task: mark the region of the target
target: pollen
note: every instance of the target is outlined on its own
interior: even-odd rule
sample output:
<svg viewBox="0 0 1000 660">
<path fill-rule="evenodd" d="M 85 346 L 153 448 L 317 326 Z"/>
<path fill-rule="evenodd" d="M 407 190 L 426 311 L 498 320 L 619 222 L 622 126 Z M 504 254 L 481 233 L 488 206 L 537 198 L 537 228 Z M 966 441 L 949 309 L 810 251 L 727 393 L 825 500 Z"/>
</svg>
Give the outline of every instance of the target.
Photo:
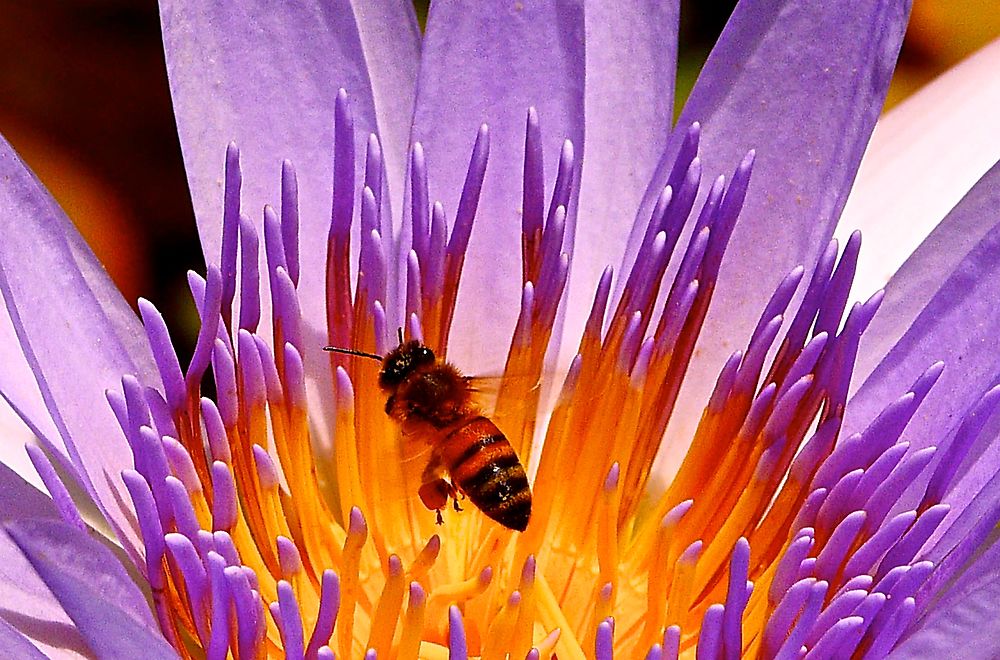
<svg viewBox="0 0 1000 660">
<path fill-rule="evenodd" d="M 184 658 L 492 658 L 730 657 L 841 653 L 878 657 L 900 639 L 937 566 L 920 551 L 949 511 L 941 502 L 959 461 L 933 459 L 966 451 L 983 424 L 970 421 L 948 447 L 911 452 L 899 436 L 942 370 L 935 364 L 863 432 L 843 439 L 841 429 L 857 346 L 882 297 L 847 306 L 861 238 L 830 244 L 813 269 L 795 268 L 777 286 L 751 336 L 733 339 L 741 348 L 724 363 L 692 438 L 668 438 L 687 453 L 667 486 L 658 489 L 651 478 L 752 177 L 755 153 L 749 152 L 730 175 L 703 181 L 698 124 L 689 127 L 666 186 L 661 191 L 619 297 L 612 296 L 615 271 L 602 273 L 575 357 L 554 383 L 546 358 L 569 273 L 567 221 L 578 157 L 571 142 L 564 143 L 548 197 L 541 160 L 541 125 L 534 109 L 526 120 L 520 306 L 499 390 L 486 412 L 533 476 L 530 520 L 523 534 L 493 522 L 466 500 L 439 525 L 419 497 L 429 453 L 388 415 L 375 364 L 345 353 L 323 353 L 324 344 L 383 355 L 395 347 L 396 328 L 446 357 L 465 260 L 489 157 L 490 131 L 484 125 L 472 141 L 468 175 L 452 220 L 428 192 L 428 160 L 420 143 L 411 147 L 408 244 L 399 249 L 383 210 L 383 162 L 377 138 L 368 139 L 363 174 L 355 171 L 355 131 L 346 93 L 336 103 L 332 218 L 327 238 L 325 335 L 305 325 L 299 298 L 298 188 L 293 164 L 282 164 L 280 208 L 263 208 L 263 235 L 241 210 L 239 150 L 227 149 L 221 261 L 188 278 L 202 324 L 191 363 L 181 368 L 161 314 L 146 300 L 139 307 L 163 382 L 149 385 L 127 375 L 108 399 L 134 452 L 135 468 L 124 474 L 144 543 L 144 568 L 160 627 Z M 926 469 L 932 475 L 916 498 L 907 490 Z M 554 387 L 554 404 L 546 403 L 540 383 Z M 980 405 L 991 408 L 1000 397 L 994 391 Z"/>
</svg>

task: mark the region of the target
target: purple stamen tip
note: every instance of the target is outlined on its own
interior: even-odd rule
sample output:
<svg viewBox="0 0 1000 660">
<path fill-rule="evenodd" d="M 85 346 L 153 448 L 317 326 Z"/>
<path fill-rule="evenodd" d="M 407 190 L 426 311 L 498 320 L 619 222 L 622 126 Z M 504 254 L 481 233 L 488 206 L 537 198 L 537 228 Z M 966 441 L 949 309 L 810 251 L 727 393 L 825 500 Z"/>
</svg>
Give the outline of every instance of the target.
<svg viewBox="0 0 1000 660">
<path fill-rule="evenodd" d="M 280 482 L 278 470 L 273 460 L 265 448 L 255 443 L 252 448 L 254 461 L 261 487 L 265 490 L 269 491 L 277 488 Z"/>
<path fill-rule="evenodd" d="M 361 510 L 355 506 L 350 510 L 349 527 L 349 534 L 356 535 L 367 535 L 367 524 Z"/>
<path fill-rule="evenodd" d="M 297 600 L 290 583 L 284 580 L 280 580 L 277 585 L 278 599 L 282 621 L 281 634 L 286 658 L 299 660 L 304 657 L 304 646 L 302 622 Z"/>
<path fill-rule="evenodd" d="M 408 607 L 411 609 L 422 606 L 425 602 L 426 598 L 426 594 L 421 586 L 418 582 L 414 581 L 409 584 Z"/>
<path fill-rule="evenodd" d="M 457 606 L 453 605 L 449 607 L 449 660 L 467 660 L 468 656 L 467 643 L 461 612 Z"/>
<path fill-rule="evenodd" d="M 279 535 L 276 539 L 276 544 L 281 572 L 284 579 L 290 579 L 301 571 L 303 567 L 301 556 L 296 546 L 292 540 L 284 536 Z"/>
<path fill-rule="evenodd" d="M 529 555 L 526 559 L 523 566 L 521 576 L 521 582 L 523 585 L 533 583 L 535 578 L 536 562 L 534 555 Z"/>
<path fill-rule="evenodd" d="M 167 400 L 172 410 L 177 411 L 183 407 L 186 401 L 186 394 L 183 375 L 165 322 L 162 316 L 153 304 L 144 298 L 140 298 L 137 303 L 154 358 L 162 379 Z"/>
<path fill-rule="evenodd" d="M 663 650 L 663 658 L 666 660 L 677 660 L 680 648 L 681 632 L 680 626 L 676 625 L 672 625 L 664 631 L 664 637 L 662 646 Z"/>
<path fill-rule="evenodd" d="M 617 489 L 620 475 L 620 466 L 618 462 L 614 462 L 609 470 L 604 483 L 604 488 L 605 492 L 612 492 Z"/>
<path fill-rule="evenodd" d="M 612 660 L 613 656 L 613 642 L 614 630 L 613 623 L 609 620 L 605 620 L 598 625 L 595 643 L 595 657 L 598 660 Z"/>
<path fill-rule="evenodd" d="M 319 610 L 313 632 L 306 653 L 307 658 L 312 656 L 318 648 L 328 643 L 333 632 L 340 606 L 340 585 L 338 577 L 334 571 L 328 569 L 322 574 Z"/>
</svg>

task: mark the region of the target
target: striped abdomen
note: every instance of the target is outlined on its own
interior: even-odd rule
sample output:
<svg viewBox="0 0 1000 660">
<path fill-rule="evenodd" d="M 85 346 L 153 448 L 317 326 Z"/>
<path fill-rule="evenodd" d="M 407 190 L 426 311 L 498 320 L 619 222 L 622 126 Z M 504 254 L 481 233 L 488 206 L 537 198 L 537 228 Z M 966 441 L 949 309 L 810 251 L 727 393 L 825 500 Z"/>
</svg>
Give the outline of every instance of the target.
<svg viewBox="0 0 1000 660">
<path fill-rule="evenodd" d="M 447 434 L 438 447 L 443 464 L 449 471 L 453 484 L 463 492 L 471 502 L 492 519 L 508 528 L 521 531 L 526 529 L 531 514 L 531 494 L 525 471 L 509 441 L 490 419 L 478 416 L 470 418 Z"/>
</svg>

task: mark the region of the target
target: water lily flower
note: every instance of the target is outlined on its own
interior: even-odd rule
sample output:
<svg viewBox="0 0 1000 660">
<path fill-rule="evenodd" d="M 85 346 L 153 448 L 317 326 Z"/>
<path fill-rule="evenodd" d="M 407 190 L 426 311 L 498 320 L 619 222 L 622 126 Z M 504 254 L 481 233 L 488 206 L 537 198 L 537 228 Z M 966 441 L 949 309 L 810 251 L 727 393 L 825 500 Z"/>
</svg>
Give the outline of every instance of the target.
<svg viewBox="0 0 1000 660">
<path fill-rule="evenodd" d="M 878 267 L 908 259 L 882 291 L 849 305 L 861 235 L 831 242 L 876 122 L 906 24 L 909 3 L 883 0 L 823 5 L 743 0 L 719 39 L 676 125 L 671 127 L 678 2 L 435 3 L 422 37 L 409 5 L 390 2 L 287 4 L 162 1 L 161 12 L 168 72 L 207 268 L 188 277 L 202 323 L 191 362 L 181 365 L 162 315 L 143 299 L 135 316 L 56 205 L 5 141 L 0 147 L 2 325 L 0 392 L 40 442 L 27 450 L 46 495 L 3 466 L 1 639 L 14 657 L 558 658 L 900 657 L 961 651 L 966 658 L 993 654 L 997 546 L 990 539 L 1000 515 L 998 296 L 999 145 L 976 125 L 993 115 L 997 43 L 889 116 L 866 157 L 846 218 L 897 236 L 914 216 L 937 226 L 907 259 L 888 246 Z M 327 345 L 382 355 L 396 346 L 398 328 L 470 374 L 502 373 L 489 413 L 533 475 L 530 520 L 522 533 L 496 524 L 464 500 L 435 513 L 420 500 L 429 449 L 389 418 L 373 360 L 322 350 Z M 500 492 L 514 467 L 498 459 L 457 485 L 478 481 L 497 509 L 514 505 Z"/>
</svg>

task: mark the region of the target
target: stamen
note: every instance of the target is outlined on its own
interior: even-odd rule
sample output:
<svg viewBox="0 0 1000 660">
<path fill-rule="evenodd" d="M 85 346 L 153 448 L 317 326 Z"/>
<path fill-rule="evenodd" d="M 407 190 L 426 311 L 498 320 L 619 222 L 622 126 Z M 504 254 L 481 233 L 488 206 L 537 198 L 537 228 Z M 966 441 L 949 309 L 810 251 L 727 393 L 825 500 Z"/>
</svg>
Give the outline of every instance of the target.
<svg viewBox="0 0 1000 660">
<path fill-rule="evenodd" d="M 522 281 L 533 281 L 531 269 L 532 263 L 531 257 L 536 253 L 542 236 L 544 209 L 544 185 L 543 156 L 540 125 L 537 110 L 532 106 L 527 113 L 525 136 L 522 197 Z"/>
<path fill-rule="evenodd" d="M 368 535 L 367 525 L 360 510 L 356 507 L 350 509 L 348 531 L 342 555 L 343 567 L 340 574 L 341 582 L 341 603 L 337 633 L 339 655 L 344 658 L 351 657 L 355 610 L 360 586 L 358 573 L 361 551 Z"/>
<path fill-rule="evenodd" d="M 680 551 L 675 541 L 675 530 L 695 501 L 689 499 L 677 505 L 662 518 L 652 547 L 647 551 L 636 547 L 632 556 L 648 558 L 647 611 L 643 633 L 640 642 L 640 648 L 646 647 L 656 639 L 662 629 L 666 614 L 667 599 L 673 578 L 673 568 Z"/>
<path fill-rule="evenodd" d="M 866 571 L 871 570 L 882 556 L 893 544 L 897 543 L 903 534 L 912 524 L 917 516 L 916 511 L 912 510 L 898 514 L 880 528 L 865 541 L 861 545 L 848 559 L 843 570 L 843 575 L 848 578 L 856 576 Z"/>
<path fill-rule="evenodd" d="M 426 595 L 419 583 L 414 581 L 410 583 L 407 607 L 403 617 L 399 646 L 396 657 L 400 660 L 415 660 L 418 656 L 426 611 Z"/>
<path fill-rule="evenodd" d="M 354 211 L 355 183 L 355 146 L 353 117 L 345 92 L 342 88 L 338 93 L 335 105 L 333 197 L 331 224 L 328 236 L 326 265 L 327 319 L 327 345 L 348 346 L 353 332 L 353 319 L 350 289 L 350 229 Z M 330 355 L 331 365 L 337 366 L 339 358 Z"/>
<path fill-rule="evenodd" d="M 666 628 L 663 639 L 663 658 L 666 660 L 677 660 L 679 655 L 681 635 L 681 630 L 679 626 L 674 625 Z"/>
<path fill-rule="evenodd" d="M 687 613 L 692 600 L 696 566 L 702 550 L 703 544 L 702 540 L 697 540 L 687 547 L 677 560 L 674 567 L 674 572 L 669 591 L 666 622 L 668 628 L 673 625 L 685 626 Z"/>
<path fill-rule="evenodd" d="M 285 269 L 279 266 L 274 272 L 274 288 L 272 288 L 272 299 L 275 330 L 285 343 L 292 344 L 298 351 L 304 346 L 300 321 L 301 313 L 294 283 Z"/>
<path fill-rule="evenodd" d="M 239 407 L 238 390 L 236 382 L 236 367 L 234 358 L 226 343 L 221 340 L 217 339 L 214 344 L 212 363 L 212 369 L 216 382 L 217 406 L 226 429 L 232 429 L 236 426 L 239 414 Z"/>
<path fill-rule="evenodd" d="M 220 461 L 215 461 L 211 467 L 213 493 L 212 512 L 212 530 L 231 532 L 236 525 L 238 514 L 238 495 L 235 482 L 228 465 Z"/>
<path fill-rule="evenodd" d="M 239 151 L 235 143 L 230 143 L 227 148 L 225 164 L 223 218 L 220 264 L 223 282 L 222 299 L 222 314 L 227 328 L 231 325 L 232 306 L 236 290 L 238 231 L 242 177 Z"/>
<path fill-rule="evenodd" d="M 280 580 L 277 585 L 278 603 L 280 614 L 281 623 L 279 627 L 283 648 L 287 658 L 292 659 L 304 658 L 304 646 L 302 622 L 297 601 L 291 584 L 284 580 Z"/>
<path fill-rule="evenodd" d="M 980 434 L 1000 403 L 1000 384 L 987 391 L 976 403 L 965 417 L 954 437 L 945 447 L 945 454 L 936 467 L 924 495 L 922 508 L 943 500 L 948 489 L 952 484 L 958 471 L 969 451 L 973 442 Z"/>
<path fill-rule="evenodd" d="M 229 465 L 233 462 L 230 450 L 230 444 L 226 432 L 225 426 L 218 408 L 214 402 L 210 399 L 203 397 L 200 400 L 201 417 L 205 426 L 210 455 L 213 461 L 217 461 Z"/>
<path fill-rule="evenodd" d="M 851 495 L 851 505 L 860 506 L 867 502 L 879 485 L 884 482 L 900 463 L 909 448 L 909 443 L 903 442 L 892 446 L 888 449 L 867 469 Z"/>
<path fill-rule="evenodd" d="M 165 597 L 166 579 L 165 567 L 163 561 L 166 549 L 163 530 L 150 486 L 144 477 L 134 470 L 124 470 L 121 475 L 133 504 L 145 548 L 145 576 L 149 583 L 155 612 L 159 623 L 168 636 L 175 636 L 171 613 Z"/>
<path fill-rule="evenodd" d="M 800 565 L 808 555 L 815 543 L 812 528 L 807 527 L 799 530 L 778 563 L 775 574 L 768 592 L 768 599 L 769 607 L 774 608 L 780 603 L 797 580 L 796 576 Z"/>
<path fill-rule="evenodd" d="M 150 346 L 162 380 L 167 401 L 172 411 L 176 413 L 182 409 L 186 400 L 183 375 L 165 322 L 162 316 L 152 303 L 140 297 L 137 303 Z"/>
<path fill-rule="evenodd" d="M 880 565 L 892 567 L 903 565 L 913 560 L 917 554 L 952 509 L 949 504 L 939 504 L 931 507 L 918 516 L 917 520 L 896 544 L 887 551 Z"/>
<path fill-rule="evenodd" d="M 406 586 L 404 573 L 400 559 L 395 554 L 389 557 L 386 580 L 372 617 L 371 630 L 367 647 L 386 657 L 389 653 L 389 649 L 399 618 Z"/>
<path fill-rule="evenodd" d="M 210 362 L 214 341 L 219 331 L 222 296 L 222 274 L 216 265 L 208 265 L 206 275 L 204 289 L 201 295 L 195 295 L 201 323 L 192 357 L 184 379 L 189 397 L 194 397 L 203 376 Z M 193 282 L 197 276 L 189 271 L 189 282 Z"/>
<path fill-rule="evenodd" d="M 516 621 L 514 625 L 509 646 L 511 654 L 515 657 L 520 657 L 528 652 L 532 646 L 532 635 L 536 603 L 535 597 L 536 562 L 534 556 L 529 556 L 523 564 L 518 590 L 521 595 L 521 600 Z"/>
<path fill-rule="evenodd" d="M 211 634 L 206 650 L 206 660 L 221 660 L 226 658 L 230 644 L 230 630 L 229 615 L 232 596 L 225 575 L 226 562 L 220 554 L 210 550 L 207 554 L 208 573 L 211 590 Z"/>
<path fill-rule="evenodd" d="M 876 490 L 865 504 L 865 509 L 868 513 L 868 520 L 865 527 L 866 533 L 873 533 L 881 524 L 891 508 L 907 488 L 931 461 L 937 451 L 936 447 L 932 446 L 918 451 L 904 458 L 883 483 Z"/>
<path fill-rule="evenodd" d="M 298 194 L 297 176 L 293 164 L 288 160 L 284 160 L 282 164 L 281 177 L 281 236 L 286 268 L 293 285 L 297 286 L 299 277 L 298 235 L 299 225 Z"/>
<path fill-rule="evenodd" d="M 252 654 L 256 644 L 257 630 L 257 613 L 256 600 L 250 586 L 245 572 L 238 566 L 229 565 L 224 570 L 224 575 L 230 592 L 232 596 L 234 620 L 236 631 L 237 650 L 241 657 Z"/>
<path fill-rule="evenodd" d="M 807 578 L 794 584 L 787 592 L 768 619 L 762 640 L 762 648 L 761 653 L 767 657 L 795 657 L 790 654 L 797 654 L 820 612 L 829 584 L 823 581 L 818 581 L 814 578 Z"/>
<path fill-rule="evenodd" d="M 458 284 L 482 188 L 490 147 L 488 126 L 484 123 L 479 129 L 470 159 L 469 166 L 462 190 L 445 256 L 444 277 L 445 284 L 442 296 L 442 319 L 440 327 L 441 335 L 438 339 L 447 338 L 453 318 Z M 444 346 L 445 342 L 441 341 L 439 345 Z"/>
<path fill-rule="evenodd" d="M 281 574 L 281 578 L 290 582 L 302 571 L 303 567 L 301 556 L 293 541 L 286 537 L 279 535 L 276 539 L 276 544 Z"/>
<path fill-rule="evenodd" d="M 856 511 L 847 515 L 836 527 L 818 556 L 814 570 L 814 574 L 819 578 L 828 582 L 832 582 L 847 553 L 851 547 L 866 521 L 868 514 L 864 511 Z"/>
<path fill-rule="evenodd" d="M 753 583 L 748 580 L 750 563 L 750 545 L 746 539 L 741 537 L 737 542 L 732 553 L 730 561 L 728 585 L 721 631 L 723 649 L 727 658 L 737 658 L 743 655 L 742 630 L 743 615 L 753 590 Z"/>
<path fill-rule="evenodd" d="M 422 144 L 416 141 L 411 148 L 410 165 L 411 210 L 412 224 L 412 240 L 413 252 L 422 260 L 427 258 L 429 250 L 430 218 L 430 206 L 427 175 L 427 166 Z"/>
<path fill-rule="evenodd" d="M 510 639 L 514 624 L 518 616 L 521 600 L 521 594 L 515 589 L 497 615 L 491 622 L 484 641 L 484 646 L 482 650 L 482 660 L 498 660 L 507 656 L 506 640 Z"/>
<path fill-rule="evenodd" d="M 240 293 L 239 326 L 241 330 L 255 331 L 260 320 L 259 263 L 259 238 L 252 222 L 245 216 L 241 215 L 239 224 L 240 244 Z"/>
<path fill-rule="evenodd" d="M 204 615 L 207 611 L 208 603 L 206 599 L 210 596 L 208 575 L 191 541 L 181 534 L 173 533 L 167 533 L 164 538 L 165 543 L 173 559 L 183 578 L 199 639 L 204 643 L 209 642 L 209 632 Z"/>
<path fill-rule="evenodd" d="M 600 623 L 597 628 L 595 648 L 595 658 L 598 660 L 612 660 L 613 656 L 613 647 L 614 623 L 611 618 Z"/>
<path fill-rule="evenodd" d="M 414 580 L 422 579 L 427 572 L 434 564 L 438 557 L 441 547 L 441 540 L 439 534 L 434 534 L 430 538 L 425 546 L 420 552 L 408 571 L 410 578 Z"/>
<path fill-rule="evenodd" d="M 722 630 L 722 624 L 725 614 L 725 607 L 720 604 L 714 604 L 707 609 L 703 618 L 699 635 L 696 656 L 697 660 L 704 660 L 717 658 L 723 649 Z"/>
<path fill-rule="evenodd" d="M 67 524 L 83 532 L 87 532 L 87 526 L 82 518 L 65 485 L 58 475 L 45 453 L 40 447 L 30 444 L 26 444 L 25 449 L 33 466 L 41 479 L 63 521 Z"/>
<path fill-rule="evenodd" d="M 915 616 L 916 610 L 916 603 L 914 598 L 908 597 L 902 603 L 892 616 L 885 619 L 885 623 L 877 628 L 873 624 L 867 637 L 873 641 L 867 652 L 863 657 L 868 660 L 887 656 L 889 652 L 901 637 Z"/>
<path fill-rule="evenodd" d="M 322 576 L 320 601 L 313 632 L 306 650 L 306 657 L 312 657 L 314 653 L 318 653 L 318 649 L 328 644 L 333 633 L 340 608 L 341 595 L 340 582 L 335 572 L 328 569 L 323 572 Z"/>
<path fill-rule="evenodd" d="M 468 656 L 467 644 L 461 612 L 456 606 L 449 607 L 449 657 L 455 660 L 467 660 Z"/>
</svg>

